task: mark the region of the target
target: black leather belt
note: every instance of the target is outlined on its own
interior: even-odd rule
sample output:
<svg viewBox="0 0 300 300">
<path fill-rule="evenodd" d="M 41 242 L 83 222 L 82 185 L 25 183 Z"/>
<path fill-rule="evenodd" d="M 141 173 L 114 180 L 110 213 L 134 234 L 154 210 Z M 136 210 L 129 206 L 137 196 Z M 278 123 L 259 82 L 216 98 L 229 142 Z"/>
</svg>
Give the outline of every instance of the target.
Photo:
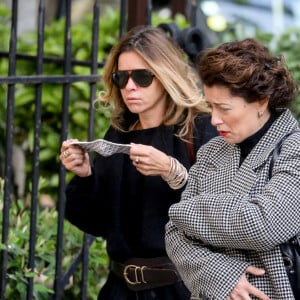
<svg viewBox="0 0 300 300">
<path fill-rule="evenodd" d="M 159 257 L 155 258 L 133 258 L 128 260 L 124 263 L 120 263 L 115 261 L 110 261 L 110 268 L 112 272 L 125 281 L 129 289 L 137 291 L 159 287 L 174 284 L 181 280 L 179 275 L 175 267 L 168 257 Z"/>
</svg>

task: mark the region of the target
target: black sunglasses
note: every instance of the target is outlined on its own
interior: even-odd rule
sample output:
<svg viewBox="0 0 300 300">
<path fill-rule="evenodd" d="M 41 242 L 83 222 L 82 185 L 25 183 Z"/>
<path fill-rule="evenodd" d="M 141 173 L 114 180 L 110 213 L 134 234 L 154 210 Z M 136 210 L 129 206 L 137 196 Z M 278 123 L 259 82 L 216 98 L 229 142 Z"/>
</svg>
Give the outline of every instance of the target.
<svg viewBox="0 0 300 300">
<path fill-rule="evenodd" d="M 150 71 L 146 69 L 136 69 L 134 70 L 129 70 L 131 71 L 126 70 L 118 71 L 112 73 L 112 81 L 115 85 L 117 88 L 122 89 L 126 86 L 130 76 L 135 83 L 136 84 L 141 87 L 146 87 L 150 86 L 153 80 L 154 74 Z"/>
</svg>

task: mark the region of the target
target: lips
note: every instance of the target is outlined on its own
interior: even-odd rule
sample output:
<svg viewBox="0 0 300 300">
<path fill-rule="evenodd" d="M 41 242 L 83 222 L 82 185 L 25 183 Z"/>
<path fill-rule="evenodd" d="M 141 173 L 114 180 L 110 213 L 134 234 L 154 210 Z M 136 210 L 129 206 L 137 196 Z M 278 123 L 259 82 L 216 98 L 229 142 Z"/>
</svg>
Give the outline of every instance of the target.
<svg viewBox="0 0 300 300">
<path fill-rule="evenodd" d="M 138 98 L 129 97 L 131 98 L 126 98 L 126 102 L 131 103 L 135 103 L 140 102 L 140 99 Z"/>
<path fill-rule="evenodd" d="M 225 137 L 227 136 L 228 132 L 226 131 L 219 131 L 220 136 Z"/>
</svg>

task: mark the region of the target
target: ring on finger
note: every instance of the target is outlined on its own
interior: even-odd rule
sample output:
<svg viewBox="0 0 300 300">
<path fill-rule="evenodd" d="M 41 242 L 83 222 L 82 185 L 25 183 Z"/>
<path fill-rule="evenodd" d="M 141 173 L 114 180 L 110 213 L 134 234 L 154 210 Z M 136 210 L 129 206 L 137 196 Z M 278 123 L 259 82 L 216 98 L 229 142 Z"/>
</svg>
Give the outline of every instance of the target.
<svg viewBox="0 0 300 300">
<path fill-rule="evenodd" d="M 65 150 L 63 153 L 64 158 L 67 158 L 70 154 L 68 150 Z"/>
<path fill-rule="evenodd" d="M 136 164 L 138 164 L 140 159 L 139 160 L 139 156 L 136 156 L 135 160 Z"/>
</svg>

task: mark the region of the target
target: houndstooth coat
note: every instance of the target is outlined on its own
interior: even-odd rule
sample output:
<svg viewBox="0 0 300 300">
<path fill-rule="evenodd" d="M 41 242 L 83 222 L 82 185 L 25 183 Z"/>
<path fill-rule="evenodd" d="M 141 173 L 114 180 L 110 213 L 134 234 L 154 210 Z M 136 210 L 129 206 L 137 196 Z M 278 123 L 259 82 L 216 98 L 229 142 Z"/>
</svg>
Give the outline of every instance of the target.
<svg viewBox="0 0 300 300">
<path fill-rule="evenodd" d="M 284 141 L 280 156 L 274 165 L 270 181 L 268 174 L 272 152 L 277 142 L 287 133 L 298 128 L 298 123 L 289 110 L 285 109 L 239 167 L 240 151 L 239 146 L 232 144 L 227 144 L 222 137 L 216 137 L 201 148 L 197 154 L 197 161 L 190 171 L 188 184 L 179 203 L 172 205 L 169 211 L 170 220 L 166 227 L 166 240 L 167 252 L 171 259 L 176 265 L 186 285 L 192 293 L 192 299 L 198 299 L 202 297 L 209 299 L 225 300 L 237 283 L 245 269 L 251 265 L 265 269 L 266 273 L 262 276 L 255 276 L 247 275 L 250 282 L 273 300 L 278 299 L 283 300 L 294 299 L 278 245 L 294 236 L 300 229 L 300 132 L 294 133 Z"/>
</svg>

